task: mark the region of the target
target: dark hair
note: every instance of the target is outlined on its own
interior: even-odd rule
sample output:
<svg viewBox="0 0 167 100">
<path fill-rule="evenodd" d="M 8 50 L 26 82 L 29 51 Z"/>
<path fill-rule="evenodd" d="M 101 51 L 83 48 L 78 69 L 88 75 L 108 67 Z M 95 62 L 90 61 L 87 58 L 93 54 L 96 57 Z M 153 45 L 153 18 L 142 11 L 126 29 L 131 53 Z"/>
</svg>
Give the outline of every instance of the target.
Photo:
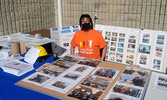
<svg viewBox="0 0 167 100">
<path fill-rule="evenodd" d="M 81 22 L 84 17 L 89 18 L 91 24 L 90 28 L 93 29 L 93 23 L 91 17 L 87 14 L 82 14 L 79 21 L 80 26 L 81 28 L 81 23 L 83 22 Z"/>
</svg>

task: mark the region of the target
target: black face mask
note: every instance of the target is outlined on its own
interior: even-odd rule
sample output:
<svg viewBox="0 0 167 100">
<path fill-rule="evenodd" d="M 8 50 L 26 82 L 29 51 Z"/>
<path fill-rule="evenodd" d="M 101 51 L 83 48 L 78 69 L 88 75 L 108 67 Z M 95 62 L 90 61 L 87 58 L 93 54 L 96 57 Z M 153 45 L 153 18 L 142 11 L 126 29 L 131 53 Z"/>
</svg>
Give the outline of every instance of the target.
<svg viewBox="0 0 167 100">
<path fill-rule="evenodd" d="M 82 23 L 82 27 L 81 30 L 89 30 L 90 28 L 90 23 L 84 23 L 83 25 Z"/>
</svg>

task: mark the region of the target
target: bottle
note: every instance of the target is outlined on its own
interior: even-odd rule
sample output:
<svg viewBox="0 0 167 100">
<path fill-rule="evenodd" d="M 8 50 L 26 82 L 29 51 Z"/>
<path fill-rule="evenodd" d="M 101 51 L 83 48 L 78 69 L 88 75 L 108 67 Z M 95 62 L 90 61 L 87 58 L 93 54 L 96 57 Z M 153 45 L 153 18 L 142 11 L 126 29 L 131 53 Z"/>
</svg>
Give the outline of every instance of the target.
<svg viewBox="0 0 167 100">
<path fill-rule="evenodd" d="M 11 48 L 11 44 L 10 44 L 12 41 L 10 36 L 8 36 L 7 41 L 7 46 L 9 50 Z"/>
</svg>

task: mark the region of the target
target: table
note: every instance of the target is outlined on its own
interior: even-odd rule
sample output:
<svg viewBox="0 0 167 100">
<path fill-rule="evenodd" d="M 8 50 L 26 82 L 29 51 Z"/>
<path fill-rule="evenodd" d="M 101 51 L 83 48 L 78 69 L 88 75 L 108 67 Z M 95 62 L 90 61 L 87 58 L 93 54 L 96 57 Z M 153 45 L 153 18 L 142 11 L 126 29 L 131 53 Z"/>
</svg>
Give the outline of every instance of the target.
<svg viewBox="0 0 167 100">
<path fill-rule="evenodd" d="M 0 100 L 61 100 L 59 99 L 54 97 L 41 93 L 31 90 L 18 86 L 15 85 L 15 83 L 21 80 L 26 77 L 35 72 L 36 69 L 45 63 L 52 63 L 54 61 L 54 57 L 52 56 L 51 56 L 44 62 L 36 62 L 34 65 L 34 67 L 35 69 L 19 77 L 5 72 L 0 68 Z"/>
</svg>

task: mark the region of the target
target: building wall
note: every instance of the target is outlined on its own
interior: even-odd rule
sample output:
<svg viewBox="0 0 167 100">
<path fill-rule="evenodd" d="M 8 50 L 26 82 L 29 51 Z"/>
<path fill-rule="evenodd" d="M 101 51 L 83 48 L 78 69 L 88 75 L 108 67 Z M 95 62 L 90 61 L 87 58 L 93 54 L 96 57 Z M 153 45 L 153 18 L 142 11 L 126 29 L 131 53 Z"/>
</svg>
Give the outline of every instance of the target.
<svg viewBox="0 0 167 100">
<path fill-rule="evenodd" d="M 50 29 L 50 27 L 56 26 L 57 23 L 55 19 L 57 19 L 54 17 L 58 15 L 54 12 L 58 10 L 55 7 L 57 3 L 55 0 L 0 0 L 0 35 L 13 34 L 11 33 L 22 32 L 28 32 L 40 29 Z"/>
<path fill-rule="evenodd" d="M 86 13 L 90 14 L 93 20 L 94 24 L 99 24 L 115 26 L 134 28 L 145 29 L 158 30 L 167 31 L 167 0 L 61 0 L 62 4 L 62 25 L 65 26 L 78 25 L 79 23 L 79 19 L 81 14 Z M 0 0 L 0 35 L 10 34 L 18 32 L 29 32 L 40 29 L 48 29 L 52 27 L 58 27 L 57 6 L 57 0 Z M 94 17 L 96 13 L 98 18 L 95 22 Z"/>
<path fill-rule="evenodd" d="M 83 13 L 87 13 L 91 15 L 91 16 L 93 20 L 96 13 L 98 17 L 98 18 L 95 22 L 96 24 L 100 24 L 107 25 L 125 27 L 134 28 L 145 29 L 158 30 L 167 31 L 167 0 L 62 0 L 62 8 L 63 22 L 63 26 L 76 25 L 78 25 L 80 16 Z"/>
</svg>

